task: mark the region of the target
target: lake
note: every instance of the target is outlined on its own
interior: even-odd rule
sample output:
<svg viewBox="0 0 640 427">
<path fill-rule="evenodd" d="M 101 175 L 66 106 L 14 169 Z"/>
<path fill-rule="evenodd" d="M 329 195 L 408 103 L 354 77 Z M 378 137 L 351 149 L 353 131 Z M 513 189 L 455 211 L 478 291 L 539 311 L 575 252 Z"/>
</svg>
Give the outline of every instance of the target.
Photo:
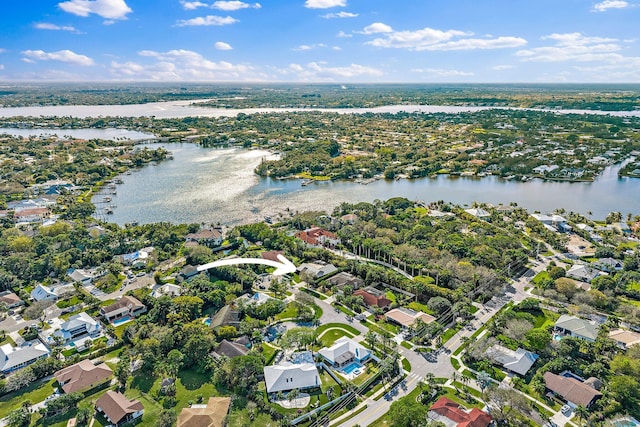
<svg viewBox="0 0 640 427">
<path fill-rule="evenodd" d="M 158 119 L 167 118 L 182 118 L 191 116 L 212 117 L 231 117 L 242 113 L 246 114 L 275 112 L 314 111 L 332 112 L 344 114 L 375 113 L 419 112 L 428 113 L 448 113 L 471 112 L 490 109 L 496 107 L 468 106 L 409 105 L 394 105 L 369 108 L 328 108 L 324 109 L 316 108 L 262 108 L 240 109 L 226 109 L 202 107 L 193 101 L 171 101 L 142 104 L 120 105 L 80 105 L 17 107 L 8 107 L 0 108 L 0 117 L 16 117 L 20 116 L 41 117 L 48 117 L 52 116 L 84 118 L 89 117 L 105 117 L 109 116 L 132 117 L 153 116 Z M 560 113 L 573 113 L 640 117 L 640 110 L 632 111 L 563 110 L 549 110 Z"/>
<path fill-rule="evenodd" d="M 281 180 L 257 177 L 252 170 L 270 153 L 258 150 L 202 148 L 194 144 L 178 143 L 173 144 L 150 144 L 149 148 L 163 146 L 172 152 L 174 158 L 122 176 L 123 184 L 117 186 L 117 193 L 109 203 L 103 202 L 104 195 L 96 195 L 93 199 L 100 211 L 107 205 L 115 205 L 112 215 L 99 215 L 103 219 L 122 224 L 134 222 L 147 223 L 160 221 L 234 225 L 262 219 L 267 215 L 277 219 L 279 215 L 288 215 L 289 211 L 323 210 L 329 212 L 342 202 L 385 200 L 392 197 L 405 197 L 412 200 L 436 201 L 443 200 L 463 205 L 476 201 L 496 204 L 513 202 L 532 211 L 549 212 L 557 208 L 583 213 L 593 212 L 593 219 L 603 218 L 611 211 L 640 214 L 640 178 L 618 178 L 619 165 L 607 167 L 594 183 L 549 182 L 536 179 L 525 183 L 504 180 L 493 176 L 481 178 L 442 176 L 412 180 L 381 180 L 365 185 L 344 181 L 315 182 L 301 187 L 301 180 Z"/>
<path fill-rule="evenodd" d="M 153 134 L 130 130 L 113 128 L 99 129 L 88 128 L 78 129 L 60 129 L 38 128 L 0 128 L 0 134 L 6 134 L 14 136 L 30 137 L 31 136 L 57 136 L 63 139 L 67 139 L 67 137 L 81 139 L 87 139 L 121 140 L 132 140 L 137 141 L 152 138 L 157 138 Z"/>
</svg>

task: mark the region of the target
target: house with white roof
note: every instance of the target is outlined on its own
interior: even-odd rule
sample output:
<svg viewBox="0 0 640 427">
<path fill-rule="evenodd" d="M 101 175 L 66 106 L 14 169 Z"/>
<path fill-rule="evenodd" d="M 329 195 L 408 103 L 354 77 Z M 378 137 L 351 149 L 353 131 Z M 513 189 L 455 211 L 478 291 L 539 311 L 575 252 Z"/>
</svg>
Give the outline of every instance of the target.
<svg viewBox="0 0 640 427">
<path fill-rule="evenodd" d="M 519 348 L 515 351 L 495 343 L 486 350 L 486 356 L 495 363 L 500 365 L 508 371 L 521 375 L 525 375 L 539 357 L 537 354 L 528 351 L 521 348 Z"/>
<path fill-rule="evenodd" d="M 329 365 L 335 368 L 341 368 L 348 365 L 353 362 L 364 363 L 371 357 L 371 352 L 352 339 L 347 337 L 341 337 L 330 347 L 325 347 L 318 352 L 325 360 Z"/>
<path fill-rule="evenodd" d="M 89 341 L 98 338 L 102 335 L 102 328 L 99 322 L 84 312 L 82 312 L 72 316 L 66 321 L 61 324 L 59 329 L 55 330 L 52 334 L 47 337 L 47 342 L 54 342 L 57 337 L 64 344 L 68 344 L 72 342 Z"/>
<path fill-rule="evenodd" d="M 316 261 L 314 262 L 304 263 L 298 266 L 297 270 L 300 274 L 304 273 L 314 278 L 319 278 L 335 272 L 339 269 L 332 264 L 321 261 Z"/>
<path fill-rule="evenodd" d="M 66 274 L 75 282 L 82 284 L 83 286 L 91 284 L 91 282 L 94 276 L 92 272 L 82 269 L 69 269 Z"/>
<path fill-rule="evenodd" d="M 273 393 L 289 391 L 294 389 L 303 390 L 322 386 L 322 383 L 317 368 L 314 363 L 307 363 L 295 364 L 288 362 L 281 363 L 283 364 L 264 367 L 264 374 L 267 393 Z"/>
<path fill-rule="evenodd" d="M 465 209 L 465 212 L 479 219 L 486 220 L 488 221 L 490 219 L 491 215 L 489 212 L 484 209 L 480 208 L 471 208 L 469 209 Z"/>
<path fill-rule="evenodd" d="M 30 293 L 31 298 L 36 301 L 41 301 L 45 300 L 54 301 L 58 300 L 59 297 L 64 295 L 64 294 L 73 292 L 75 289 L 72 284 L 66 284 L 54 286 L 49 286 L 38 284 Z"/>
<path fill-rule="evenodd" d="M 171 296 L 173 297 L 180 296 L 182 292 L 181 286 L 169 283 L 161 285 L 155 285 L 152 289 L 151 297 L 158 298 L 165 295 Z"/>
<path fill-rule="evenodd" d="M 266 294 L 261 292 L 256 292 L 252 294 L 244 294 L 237 298 L 235 302 L 242 303 L 248 305 L 252 304 L 256 306 L 260 306 L 268 301 L 273 298 Z"/>
<path fill-rule="evenodd" d="M 34 362 L 42 358 L 46 358 L 50 353 L 47 347 L 38 340 L 33 340 L 35 341 L 28 342 L 18 347 L 14 347 L 8 343 L 0 346 L 0 372 L 5 375 L 18 370 L 29 365 Z"/>
</svg>

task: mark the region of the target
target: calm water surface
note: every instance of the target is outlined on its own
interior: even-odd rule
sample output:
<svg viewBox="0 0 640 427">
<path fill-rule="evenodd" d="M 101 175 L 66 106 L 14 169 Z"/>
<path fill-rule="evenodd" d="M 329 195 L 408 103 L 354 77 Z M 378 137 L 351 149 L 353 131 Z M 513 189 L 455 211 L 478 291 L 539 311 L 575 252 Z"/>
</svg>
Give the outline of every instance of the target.
<svg viewBox="0 0 640 427">
<path fill-rule="evenodd" d="M 56 129 L 34 128 L 30 129 L 14 128 L 0 128 L 0 134 L 6 134 L 14 136 L 20 136 L 24 137 L 35 136 L 57 136 L 63 139 L 69 138 L 88 139 L 121 140 L 139 140 L 155 138 L 154 134 L 140 132 L 131 130 L 111 128 L 101 129 L 85 128 L 87 129 Z"/>
<path fill-rule="evenodd" d="M 236 224 L 262 219 L 266 216 L 288 215 L 288 211 L 323 210 L 329 212 L 341 202 L 384 200 L 393 197 L 404 197 L 428 201 L 444 200 L 463 205 L 477 201 L 497 204 L 515 202 L 531 211 L 537 210 L 545 212 L 560 208 L 585 214 L 592 211 L 594 218 L 602 218 L 612 211 L 640 214 L 640 179 L 617 177 L 620 165 L 611 166 L 593 183 L 565 183 L 536 180 L 524 183 L 503 180 L 496 177 L 474 178 L 451 178 L 444 176 L 411 180 L 387 181 L 381 180 L 365 185 L 344 181 L 318 182 L 302 187 L 299 180 L 279 180 L 257 177 L 252 171 L 269 152 L 255 150 L 202 148 L 193 144 L 153 144 L 148 147 L 164 146 L 173 153 L 174 159 L 162 162 L 122 176 L 123 184 L 117 186 L 117 195 L 107 195 L 112 198 L 111 202 L 103 202 L 104 195 L 96 195 L 93 200 L 101 211 L 104 206 L 115 205 L 113 215 L 101 215 L 101 218 L 121 224 L 133 222 L 148 223 L 156 221 Z"/>
</svg>

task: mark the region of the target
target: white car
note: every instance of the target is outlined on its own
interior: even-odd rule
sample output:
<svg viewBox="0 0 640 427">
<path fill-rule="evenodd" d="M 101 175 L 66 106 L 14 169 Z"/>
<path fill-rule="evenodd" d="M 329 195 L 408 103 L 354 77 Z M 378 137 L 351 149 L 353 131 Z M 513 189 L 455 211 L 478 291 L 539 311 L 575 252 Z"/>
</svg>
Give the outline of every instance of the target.
<svg viewBox="0 0 640 427">
<path fill-rule="evenodd" d="M 566 404 L 562 406 L 561 410 L 560 410 L 562 414 L 567 415 L 571 412 L 571 407 L 568 405 Z"/>
</svg>

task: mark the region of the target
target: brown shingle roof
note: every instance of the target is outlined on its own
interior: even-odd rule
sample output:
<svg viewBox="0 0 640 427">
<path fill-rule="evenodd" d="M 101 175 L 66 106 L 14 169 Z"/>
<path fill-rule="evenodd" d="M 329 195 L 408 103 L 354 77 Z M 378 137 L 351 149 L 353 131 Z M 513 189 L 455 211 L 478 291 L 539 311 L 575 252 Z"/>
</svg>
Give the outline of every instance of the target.
<svg viewBox="0 0 640 427">
<path fill-rule="evenodd" d="M 105 415 L 113 422 L 117 424 L 128 415 L 143 410 L 144 408 L 141 402 L 137 400 L 130 400 L 121 393 L 109 390 L 98 399 L 95 405 L 100 408 Z"/>
<path fill-rule="evenodd" d="M 139 308 L 146 307 L 138 299 L 132 296 L 122 296 L 119 300 L 108 306 L 101 308 L 101 313 L 108 314 L 122 308 L 129 307 L 131 304 L 131 311 L 134 311 Z"/>
<path fill-rule="evenodd" d="M 546 372 L 543 377 L 547 388 L 553 392 L 559 395 L 564 399 L 577 405 L 582 405 L 587 407 L 596 399 L 603 395 L 601 393 L 588 385 L 581 382 L 574 378 L 554 374 L 550 372 Z"/>
<path fill-rule="evenodd" d="M 231 401 L 230 397 L 211 397 L 206 406 L 202 407 L 183 408 L 178 417 L 177 423 L 177 427 L 222 427 L 230 405 Z"/>
<path fill-rule="evenodd" d="M 113 372 L 107 365 L 103 363 L 96 366 L 90 360 L 86 359 L 80 362 L 55 372 L 54 376 L 61 386 L 65 393 L 71 393 L 84 390 L 98 385 L 104 382 L 112 376 Z"/>
</svg>

